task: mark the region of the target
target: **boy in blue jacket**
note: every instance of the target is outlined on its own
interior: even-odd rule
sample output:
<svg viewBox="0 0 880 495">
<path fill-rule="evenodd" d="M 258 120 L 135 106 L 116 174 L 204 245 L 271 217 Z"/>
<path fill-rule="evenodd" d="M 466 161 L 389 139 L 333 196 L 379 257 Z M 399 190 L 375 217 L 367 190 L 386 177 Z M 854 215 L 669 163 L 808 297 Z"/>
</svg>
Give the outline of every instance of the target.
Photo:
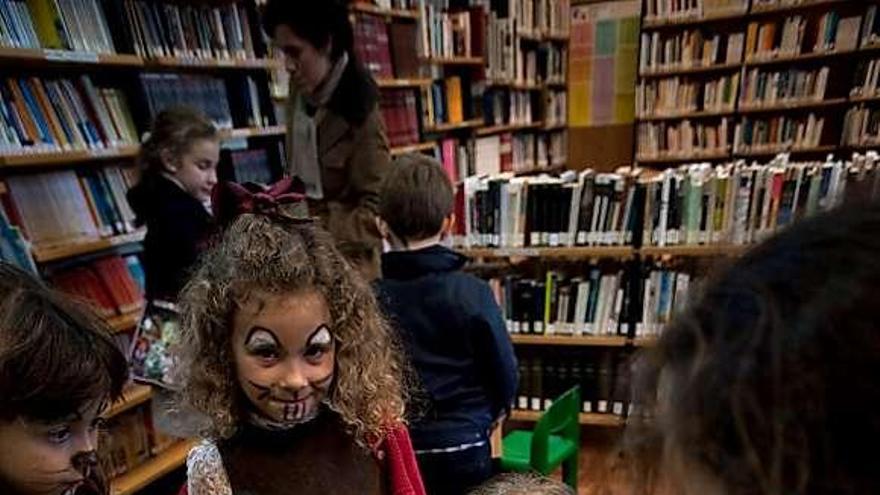
<svg viewBox="0 0 880 495">
<path fill-rule="evenodd" d="M 398 159 L 384 182 L 381 192 L 378 224 L 388 251 L 382 257 L 383 278 L 377 284 L 379 298 L 392 323 L 396 327 L 421 383 L 413 405 L 418 412 L 412 419 L 411 435 L 427 491 L 431 495 L 460 495 L 490 478 L 492 474 L 489 434 L 493 424 L 505 414 L 514 398 L 517 385 L 516 361 L 500 310 L 487 283 L 461 270 L 468 259 L 441 244 L 451 233 L 454 222 L 454 195 L 451 183 L 438 162 L 424 155 L 407 155 Z"/>
</svg>

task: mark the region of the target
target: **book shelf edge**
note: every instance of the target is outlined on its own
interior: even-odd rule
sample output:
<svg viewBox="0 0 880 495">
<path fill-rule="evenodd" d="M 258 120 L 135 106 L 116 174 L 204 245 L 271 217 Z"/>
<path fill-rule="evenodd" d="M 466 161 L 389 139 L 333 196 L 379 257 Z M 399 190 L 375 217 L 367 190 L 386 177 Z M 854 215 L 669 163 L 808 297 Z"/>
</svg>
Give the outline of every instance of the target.
<svg viewBox="0 0 880 495">
<path fill-rule="evenodd" d="M 196 440 L 180 440 L 159 454 L 147 460 L 142 464 L 133 468 L 128 472 L 111 480 L 111 487 L 110 494 L 115 495 L 132 495 L 174 470 L 184 465 L 189 452 L 196 444 Z"/>
</svg>

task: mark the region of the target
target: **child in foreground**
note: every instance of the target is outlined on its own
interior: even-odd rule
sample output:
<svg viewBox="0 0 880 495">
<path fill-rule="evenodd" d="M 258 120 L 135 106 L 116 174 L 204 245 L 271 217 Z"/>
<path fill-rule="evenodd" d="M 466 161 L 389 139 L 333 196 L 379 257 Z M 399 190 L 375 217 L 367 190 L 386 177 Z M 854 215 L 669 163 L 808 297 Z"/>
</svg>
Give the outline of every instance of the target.
<svg viewBox="0 0 880 495">
<path fill-rule="evenodd" d="M 468 495 L 575 495 L 575 491 L 563 483 L 548 478 L 533 474 L 507 473 L 499 475 L 468 493 Z"/>
<path fill-rule="evenodd" d="M 406 389 L 398 353 L 368 285 L 359 278 L 334 246 L 331 237 L 311 220 L 294 215 L 289 208 L 305 198 L 291 191 L 290 178 L 268 189 L 225 184 L 214 202 L 221 226 L 231 222 L 218 244 L 207 252 L 181 297 L 183 393 L 188 404 L 211 420 L 205 441 L 189 454 L 187 491 L 192 495 L 224 495 L 254 493 L 259 495 L 350 493 L 374 495 L 420 495 L 424 493 L 404 422 Z"/>
<path fill-rule="evenodd" d="M 390 250 L 382 256 L 383 278 L 377 284 L 380 301 L 400 334 L 419 378 L 424 395 L 416 402 L 425 409 L 417 411 L 410 429 L 427 491 L 433 495 L 460 494 L 490 478 L 492 474 L 489 434 L 493 425 L 508 409 L 513 400 L 517 384 L 516 363 L 512 347 L 501 313 L 488 284 L 472 275 L 461 272 L 467 258 L 440 244 L 450 233 L 454 222 L 452 185 L 438 162 L 423 155 L 407 155 L 397 160 L 381 189 L 379 227 Z"/>
<path fill-rule="evenodd" d="M 875 315 L 880 294 L 880 209 L 876 205 L 825 214 L 796 225 L 755 248 L 709 282 L 687 312 L 673 322 L 641 365 L 639 404 L 654 417 L 634 424 L 629 433 L 629 462 L 639 461 L 635 478 L 641 485 L 639 493 L 808 495 L 880 493 L 876 448 L 880 440 L 880 389 L 876 378 L 880 373 L 880 319 Z"/>
<path fill-rule="evenodd" d="M 0 493 L 7 495 L 106 495 L 109 488 L 97 462 L 97 432 L 102 423 L 100 415 L 110 403 L 121 397 L 123 387 L 129 375 L 125 358 L 95 315 L 56 292 L 47 288 L 28 274 L 8 264 L 0 262 Z"/>
</svg>

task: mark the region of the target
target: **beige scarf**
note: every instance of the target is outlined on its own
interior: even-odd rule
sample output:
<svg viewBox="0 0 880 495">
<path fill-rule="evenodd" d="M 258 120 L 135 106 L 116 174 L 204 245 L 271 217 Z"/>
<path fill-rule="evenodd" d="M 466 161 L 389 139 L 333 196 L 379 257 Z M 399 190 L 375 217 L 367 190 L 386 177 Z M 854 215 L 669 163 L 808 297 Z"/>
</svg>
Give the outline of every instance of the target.
<svg viewBox="0 0 880 495">
<path fill-rule="evenodd" d="M 318 151 L 318 142 L 317 129 L 324 114 L 324 107 L 329 101 L 338 86 L 349 61 L 348 53 L 344 53 L 333 66 L 325 79 L 312 95 L 290 93 L 294 99 L 293 111 L 290 117 L 291 121 L 290 152 L 290 174 L 299 178 L 304 182 L 307 196 L 312 199 L 320 200 L 324 197 Z M 311 116 L 307 110 L 307 105 L 319 109 Z"/>
</svg>

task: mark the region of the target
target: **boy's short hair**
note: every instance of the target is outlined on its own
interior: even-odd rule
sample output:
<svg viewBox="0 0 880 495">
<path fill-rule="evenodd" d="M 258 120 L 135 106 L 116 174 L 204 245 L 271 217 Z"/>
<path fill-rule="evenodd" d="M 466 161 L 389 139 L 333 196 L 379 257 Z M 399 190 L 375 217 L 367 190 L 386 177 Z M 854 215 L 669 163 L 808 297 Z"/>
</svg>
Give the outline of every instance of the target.
<svg viewBox="0 0 880 495">
<path fill-rule="evenodd" d="M 422 240 L 438 234 L 443 224 L 444 219 L 453 213 L 454 203 L 454 194 L 451 182 L 439 162 L 425 155 L 419 154 L 406 154 L 398 158 L 384 181 L 380 194 L 379 215 L 388 225 L 393 233 L 404 240 Z"/>
<path fill-rule="evenodd" d="M 56 420 L 77 414 L 93 400 L 118 400 L 128 377 L 127 361 L 100 320 L 87 309 L 46 286 L 29 274 L 7 263 L 0 262 L 0 420 L 10 421 L 18 417 L 46 421 Z"/>
<path fill-rule="evenodd" d="M 575 495 L 575 491 L 568 486 L 555 480 L 534 474 L 512 473 L 506 473 L 497 476 L 469 492 L 469 495 Z"/>
</svg>

